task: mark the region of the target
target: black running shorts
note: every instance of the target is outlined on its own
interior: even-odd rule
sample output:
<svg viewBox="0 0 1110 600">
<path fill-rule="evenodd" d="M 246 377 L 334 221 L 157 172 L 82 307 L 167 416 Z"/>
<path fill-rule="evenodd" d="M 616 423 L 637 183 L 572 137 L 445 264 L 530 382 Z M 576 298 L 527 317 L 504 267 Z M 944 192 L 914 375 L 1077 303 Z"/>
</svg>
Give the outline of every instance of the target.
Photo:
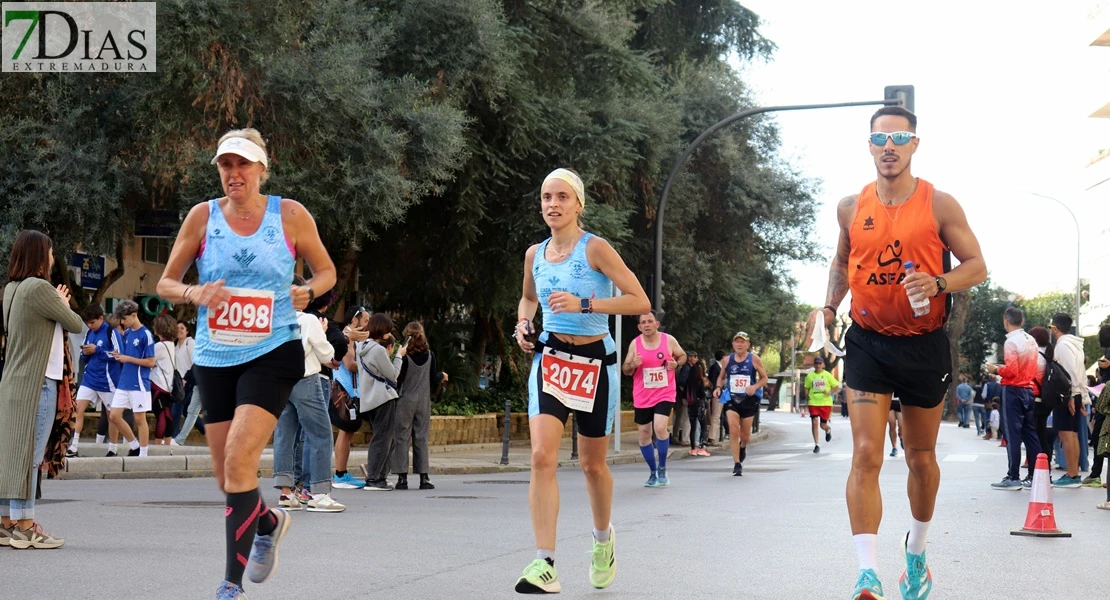
<svg viewBox="0 0 1110 600">
<path fill-rule="evenodd" d="M 1078 432 L 1081 425 L 1081 410 L 1082 404 L 1081 397 L 1077 395 L 1062 402 L 1052 409 L 1053 427 L 1056 432 Z M 1069 404 L 1075 407 L 1074 414 L 1069 408 Z"/>
<path fill-rule="evenodd" d="M 903 406 L 934 408 L 941 403 L 948 389 L 952 371 L 949 343 L 943 327 L 926 334 L 911 336 L 887 336 L 852 325 L 845 335 L 845 385 L 852 390 L 880 394 L 892 394 L 899 397 Z"/>
<path fill-rule="evenodd" d="M 591 438 L 607 437 L 612 432 L 619 399 L 619 381 L 615 362 L 609 358 L 615 350 L 615 344 L 611 337 L 582 345 L 574 345 L 563 341 L 548 332 L 542 332 L 539 340 L 549 348 L 576 356 L 606 361 L 610 364 L 603 364 L 596 385 L 595 400 L 592 412 L 574 411 L 579 435 Z M 529 382 L 529 419 L 544 413 L 555 417 L 565 424 L 572 410 L 556 398 L 543 391 L 541 366 L 541 356 L 538 351 L 534 356 Z"/>
<path fill-rule="evenodd" d="M 283 344 L 264 355 L 243 364 L 224 367 L 208 367 L 194 365 L 193 371 L 200 389 L 206 423 L 220 423 L 232 420 L 237 407 L 243 405 L 254 405 L 262 408 L 279 418 L 294 386 L 304 376 L 304 354 L 301 339 L 296 339 Z"/>
<path fill-rule="evenodd" d="M 637 425 L 646 425 L 652 423 L 655 415 L 661 415 L 669 418 L 675 408 L 676 402 L 665 401 L 659 403 L 652 407 L 644 408 L 634 408 L 634 420 Z"/>
<path fill-rule="evenodd" d="M 730 401 L 724 405 L 724 410 L 736 412 L 742 419 L 753 418 L 758 414 L 759 408 L 759 399 L 757 397 L 752 400 L 747 400 L 740 402 Z"/>
</svg>

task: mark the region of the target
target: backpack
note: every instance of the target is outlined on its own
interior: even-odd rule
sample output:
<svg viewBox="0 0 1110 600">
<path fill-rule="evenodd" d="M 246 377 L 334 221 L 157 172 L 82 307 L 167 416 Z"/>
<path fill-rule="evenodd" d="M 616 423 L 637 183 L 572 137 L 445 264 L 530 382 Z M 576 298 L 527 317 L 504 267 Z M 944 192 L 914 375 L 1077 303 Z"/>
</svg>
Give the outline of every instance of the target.
<svg viewBox="0 0 1110 600">
<path fill-rule="evenodd" d="M 1046 365 L 1041 387 L 1041 394 L 1042 402 L 1046 408 L 1055 408 L 1061 405 L 1072 396 L 1072 380 L 1066 369 L 1054 359 L 1054 346 L 1049 346 L 1045 353 L 1041 354 L 1046 358 Z"/>
<path fill-rule="evenodd" d="M 175 358 L 176 352 L 176 346 L 171 342 L 161 342 L 168 344 L 170 348 L 169 353 L 171 360 L 172 370 L 172 378 L 166 375 L 165 371 L 162 370 L 163 374 L 169 381 L 171 388 L 168 392 L 172 403 L 178 403 L 184 401 L 186 396 L 183 378 L 176 368 L 176 362 Z"/>
</svg>

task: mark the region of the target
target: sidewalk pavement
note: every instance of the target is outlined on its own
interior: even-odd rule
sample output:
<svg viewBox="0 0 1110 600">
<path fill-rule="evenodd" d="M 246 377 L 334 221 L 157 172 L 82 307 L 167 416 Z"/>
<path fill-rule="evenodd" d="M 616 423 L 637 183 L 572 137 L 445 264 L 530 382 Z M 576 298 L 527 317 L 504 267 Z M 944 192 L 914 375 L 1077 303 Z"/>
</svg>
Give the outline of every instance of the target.
<svg viewBox="0 0 1110 600">
<path fill-rule="evenodd" d="M 149 457 L 105 457 L 108 444 L 80 443 L 78 457 L 68 459 L 67 471 L 59 475 L 58 479 L 138 479 L 212 477 L 212 460 L 207 446 L 149 446 Z M 507 466 L 501 464 L 502 444 L 464 444 L 430 447 L 430 474 L 439 475 L 521 472 L 530 470 L 530 446 L 528 440 L 510 441 Z M 617 453 L 610 449 L 607 461 L 610 465 L 631 464 L 644 460 L 639 452 L 637 432 L 623 432 L 621 439 L 621 452 Z M 358 475 L 360 465 L 366 461 L 366 447 L 352 447 L 347 469 Z M 571 459 L 572 441 L 567 436 L 560 449 L 560 468 L 578 467 L 578 461 Z M 264 450 L 260 466 L 260 477 L 271 477 L 273 465 L 272 447 Z M 672 445 L 667 458 L 672 461 L 689 457 L 690 447 Z M 773 435 L 770 429 L 765 425 L 751 437 L 751 443 L 758 443 Z M 713 454 L 728 453 L 727 440 L 724 445 L 709 449 Z M 127 444 L 121 444 L 118 451 L 127 452 Z"/>
</svg>

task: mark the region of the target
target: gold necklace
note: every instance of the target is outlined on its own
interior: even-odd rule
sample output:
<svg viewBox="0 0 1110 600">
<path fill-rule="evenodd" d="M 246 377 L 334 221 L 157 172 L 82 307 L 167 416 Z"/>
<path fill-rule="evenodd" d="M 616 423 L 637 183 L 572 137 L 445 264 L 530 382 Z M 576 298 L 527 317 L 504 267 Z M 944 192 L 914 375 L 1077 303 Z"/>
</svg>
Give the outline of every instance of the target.
<svg viewBox="0 0 1110 600">
<path fill-rule="evenodd" d="M 894 217 L 890 217 L 888 208 L 893 205 L 893 203 L 889 204 L 883 203 L 881 196 L 879 199 L 884 208 L 883 212 L 892 222 L 896 222 L 901 209 L 912 195 L 916 192 L 917 184 L 917 179 L 915 178 L 914 186 L 912 187 L 910 191 L 897 206 L 897 208 Z M 878 192 L 876 189 L 876 194 L 878 198 Z"/>
<path fill-rule="evenodd" d="M 231 206 L 236 215 L 242 220 L 248 220 L 253 214 L 254 210 L 258 208 L 257 204 L 249 210 L 246 215 L 241 214 L 234 206 L 230 204 L 230 197 L 229 199 L 229 206 Z"/>
</svg>

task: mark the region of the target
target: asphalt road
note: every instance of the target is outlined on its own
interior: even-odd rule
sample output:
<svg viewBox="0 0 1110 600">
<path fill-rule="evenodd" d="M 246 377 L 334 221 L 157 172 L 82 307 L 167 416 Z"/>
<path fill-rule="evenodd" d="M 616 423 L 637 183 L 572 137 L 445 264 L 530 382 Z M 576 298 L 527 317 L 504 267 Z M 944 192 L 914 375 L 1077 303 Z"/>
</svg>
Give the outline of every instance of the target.
<svg viewBox="0 0 1110 600">
<path fill-rule="evenodd" d="M 618 576 L 609 590 L 592 590 L 587 580 L 591 525 L 582 475 L 573 469 L 560 471 L 562 502 L 557 560 L 564 596 L 615 599 L 671 598 L 848 599 L 858 569 L 843 498 L 850 457 L 849 423 L 834 415 L 834 440 L 813 455 L 807 420 L 788 414 L 764 414 L 764 422 L 776 435 L 751 449 L 743 478 L 731 477 L 731 460 L 722 451 L 710 458 L 687 458 L 670 465 L 671 488 L 643 489 L 647 469 L 640 464 L 614 467 Z M 308 597 L 458 599 L 514 598 L 513 581 L 534 556 L 527 502 L 527 472 L 498 475 L 440 476 L 435 491 L 373 492 L 338 490 L 335 496 L 350 507 L 342 514 L 295 513 L 275 577 L 263 585 L 247 585 L 250 600 Z M 68 539 L 65 548 L 49 551 L 0 549 L 0 598 L 58 598 L 90 600 L 212 598 L 223 573 L 223 499 L 211 479 L 176 480 L 83 480 L 46 482 L 38 516 L 50 531 Z M 1027 492 L 997 492 L 988 487 L 1004 473 L 1005 457 L 998 445 L 976 439 L 973 432 L 944 424 L 937 449 L 944 478 L 927 550 L 935 580 L 933 599 L 1105 597 L 1105 550 L 1110 546 L 1110 513 L 1094 509 L 1104 489 L 1054 490 L 1059 526 L 1075 535 L 1070 539 L 1034 539 L 1009 535 L 1025 521 Z M 886 514 L 880 536 L 880 572 L 889 598 L 898 598 L 897 579 L 903 568 L 899 544 L 909 521 L 904 460 L 888 459 L 881 477 Z"/>
</svg>

